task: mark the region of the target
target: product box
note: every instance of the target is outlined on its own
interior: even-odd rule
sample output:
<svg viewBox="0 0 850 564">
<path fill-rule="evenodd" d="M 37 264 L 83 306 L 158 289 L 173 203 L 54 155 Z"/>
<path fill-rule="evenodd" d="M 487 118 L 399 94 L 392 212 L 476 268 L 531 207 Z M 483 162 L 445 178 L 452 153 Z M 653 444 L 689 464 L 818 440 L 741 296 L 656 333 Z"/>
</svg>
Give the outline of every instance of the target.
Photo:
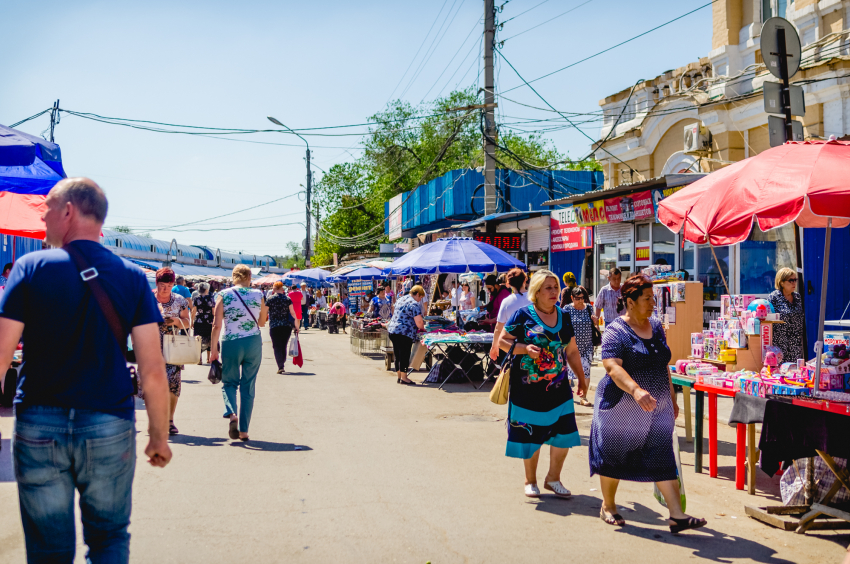
<svg viewBox="0 0 850 564">
<path fill-rule="evenodd" d="M 761 334 L 761 322 L 757 318 L 751 317 L 746 320 L 746 334 L 756 336 Z"/>
<path fill-rule="evenodd" d="M 832 331 L 824 333 L 824 345 L 834 345 L 843 344 L 850 347 L 850 332 L 837 332 Z"/>
<path fill-rule="evenodd" d="M 693 344 L 691 347 L 691 356 L 697 358 L 704 358 L 704 344 Z"/>
<path fill-rule="evenodd" d="M 691 343 L 692 345 L 703 344 L 704 342 L 704 334 L 700 332 L 701 333 L 692 333 L 691 336 Z"/>
<path fill-rule="evenodd" d="M 742 329 L 731 329 L 728 343 L 729 349 L 746 349 L 748 346 L 747 337 L 745 331 Z"/>
<path fill-rule="evenodd" d="M 733 349 L 727 349 L 718 353 L 717 360 L 722 362 L 729 363 L 735 363 L 737 360 L 736 351 Z"/>
<path fill-rule="evenodd" d="M 671 296 L 671 302 L 684 302 L 685 300 L 686 287 L 684 282 L 676 282 L 670 284 Z"/>
<path fill-rule="evenodd" d="M 716 347 L 716 338 L 706 338 L 704 342 L 704 358 L 710 359 L 712 360 L 716 359 L 717 350 Z"/>
<path fill-rule="evenodd" d="M 718 338 L 715 342 L 716 350 L 718 351 L 718 355 L 721 351 L 728 349 L 728 340 L 724 338 Z"/>
</svg>

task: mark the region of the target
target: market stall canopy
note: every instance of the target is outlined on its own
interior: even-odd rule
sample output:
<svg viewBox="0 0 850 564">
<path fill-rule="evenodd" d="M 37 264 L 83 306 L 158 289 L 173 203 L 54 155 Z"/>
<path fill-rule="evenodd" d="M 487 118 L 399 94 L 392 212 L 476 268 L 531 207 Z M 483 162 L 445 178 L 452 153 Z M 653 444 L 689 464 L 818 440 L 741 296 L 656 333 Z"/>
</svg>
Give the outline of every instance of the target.
<svg viewBox="0 0 850 564">
<path fill-rule="evenodd" d="M 382 270 L 372 267 L 364 266 L 340 275 L 335 274 L 327 279 L 330 282 L 335 283 L 352 280 L 375 280 L 387 278 L 386 277 Z"/>
<path fill-rule="evenodd" d="M 47 193 L 60 180 L 67 177 L 62 166 L 60 149 L 58 145 L 28 134 L 0 125 L 0 233 L 42 239 L 45 235 L 45 228 L 41 218 Z"/>
<path fill-rule="evenodd" d="M 451 273 L 480 272 L 505 272 L 516 267 L 526 270 L 525 264 L 503 251 L 491 245 L 468 238 L 444 238 L 413 250 L 397 260 L 388 268 L 383 271 L 385 275 L 412 275 Z"/>
<path fill-rule="evenodd" d="M 282 281 L 287 284 L 298 284 L 304 282 L 312 286 L 329 286 L 327 279 L 330 275 L 327 271 L 320 268 L 309 269 L 289 272 L 284 274 L 282 278 Z"/>
<path fill-rule="evenodd" d="M 271 273 L 266 275 L 252 280 L 252 286 L 256 286 L 266 284 L 273 284 L 278 281 L 283 281 L 283 275 Z"/>
<path fill-rule="evenodd" d="M 850 226 L 850 187 L 847 180 L 850 169 L 850 142 L 822 141 L 790 142 L 731 165 L 700 179 L 660 202 L 658 209 L 659 221 L 675 232 L 681 232 L 683 225 L 685 239 L 698 244 L 731 245 L 747 240 L 755 218 L 761 230 L 766 231 L 795 221 L 801 227 L 827 227 L 827 218 L 833 218 L 832 227 Z"/>
<path fill-rule="evenodd" d="M 349 264 L 339 268 L 332 273 L 333 276 L 338 276 L 352 271 L 362 267 L 372 267 L 381 270 L 385 269 L 391 266 L 394 262 L 374 259 L 364 259 L 366 260 L 359 261 L 355 263 Z"/>
</svg>

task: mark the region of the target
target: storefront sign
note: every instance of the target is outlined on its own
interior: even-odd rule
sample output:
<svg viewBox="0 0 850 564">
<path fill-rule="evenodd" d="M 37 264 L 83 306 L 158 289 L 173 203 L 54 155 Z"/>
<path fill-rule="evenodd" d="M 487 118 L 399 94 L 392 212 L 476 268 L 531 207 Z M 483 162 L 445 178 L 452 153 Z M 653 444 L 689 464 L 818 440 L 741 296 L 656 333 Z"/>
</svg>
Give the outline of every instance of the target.
<svg viewBox="0 0 850 564">
<path fill-rule="evenodd" d="M 550 220 L 550 252 L 559 252 L 591 248 L 593 244 L 593 228 L 578 225 L 576 219 L 576 211 L 574 207 L 561 210 L 555 210 L 551 213 Z"/>
<path fill-rule="evenodd" d="M 635 260 L 638 262 L 644 261 L 643 262 L 650 260 L 650 248 L 647 246 L 643 247 L 636 247 L 635 252 Z"/>
<path fill-rule="evenodd" d="M 608 222 L 606 218 L 605 201 L 603 200 L 594 201 L 578 204 L 574 206 L 576 218 L 576 223 L 581 226 L 590 226 L 604 224 Z"/>
<path fill-rule="evenodd" d="M 498 235 L 486 233 L 474 233 L 474 240 L 486 243 L 504 251 L 521 251 L 522 235 L 506 235 L 500 234 Z"/>
<path fill-rule="evenodd" d="M 650 191 L 646 191 L 604 200 L 605 214 L 608 223 L 614 223 L 628 221 L 636 221 L 648 219 L 654 217 L 654 212 L 652 195 Z"/>
<path fill-rule="evenodd" d="M 365 296 L 367 292 L 372 290 L 372 282 L 368 280 L 353 280 L 348 282 L 348 286 L 349 296 Z"/>
<path fill-rule="evenodd" d="M 402 238 L 402 208 L 403 194 L 400 194 L 393 197 L 389 202 L 389 215 L 388 222 L 389 226 L 388 239 L 391 241 Z"/>
<path fill-rule="evenodd" d="M 652 203 L 655 211 L 655 221 L 658 222 L 657 212 L 659 203 L 665 198 L 670 196 L 685 187 L 683 186 L 676 186 L 678 187 L 673 187 L 661 189 L 655 189 L 651 190 L 652 199 Z"/>
</svg>

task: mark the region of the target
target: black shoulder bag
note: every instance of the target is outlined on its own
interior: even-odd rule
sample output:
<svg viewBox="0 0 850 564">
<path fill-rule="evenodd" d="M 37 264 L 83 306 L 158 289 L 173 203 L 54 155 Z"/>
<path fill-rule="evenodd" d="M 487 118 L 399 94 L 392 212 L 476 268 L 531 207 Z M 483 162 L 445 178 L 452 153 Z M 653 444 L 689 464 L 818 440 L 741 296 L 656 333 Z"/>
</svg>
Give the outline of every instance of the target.
<svg viewBox="0 0 850 564">
<path fill-rule="evenodd" d="M 128 351 L 127 344 L 128 333 L 124 330 L 119 316 L 110 298 L 98 280 L 99 273 L 95 268 L 90 266 L 80 251 L 69 244 L 62 248 L 67 252 L 73 261 L 82 279 L 91 291 L 99 307 L 107 322 L 123 356 L 127 362 L 135 362 L 135 355 Z M 138 376 L 134 367 L 130 367 L 133 384 L 133 395 L 137 395 L 139 390 L 138 383 Z"/>
</svg>

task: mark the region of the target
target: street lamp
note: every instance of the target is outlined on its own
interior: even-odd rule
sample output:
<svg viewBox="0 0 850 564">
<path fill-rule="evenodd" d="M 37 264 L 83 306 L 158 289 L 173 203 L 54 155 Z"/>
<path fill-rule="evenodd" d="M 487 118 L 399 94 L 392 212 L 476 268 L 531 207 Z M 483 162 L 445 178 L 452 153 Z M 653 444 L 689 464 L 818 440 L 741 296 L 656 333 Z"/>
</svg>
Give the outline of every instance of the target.
<svg viewBox="0 0 850 564">
<path fill-rule="evenodd" d="M 311 223 L 310 212 L 311 200 L 312 180 L 309 143 L 305 138 L 272 116 L 267 116 L 268 120 L 275 124 L 284 128 L 304 141 L 307 147 L 306 151 L 307 169 L 306 206 L 306 244 L 305 248 L 306 262 L 306 266 L 311 266 Z"/>
</svg>

